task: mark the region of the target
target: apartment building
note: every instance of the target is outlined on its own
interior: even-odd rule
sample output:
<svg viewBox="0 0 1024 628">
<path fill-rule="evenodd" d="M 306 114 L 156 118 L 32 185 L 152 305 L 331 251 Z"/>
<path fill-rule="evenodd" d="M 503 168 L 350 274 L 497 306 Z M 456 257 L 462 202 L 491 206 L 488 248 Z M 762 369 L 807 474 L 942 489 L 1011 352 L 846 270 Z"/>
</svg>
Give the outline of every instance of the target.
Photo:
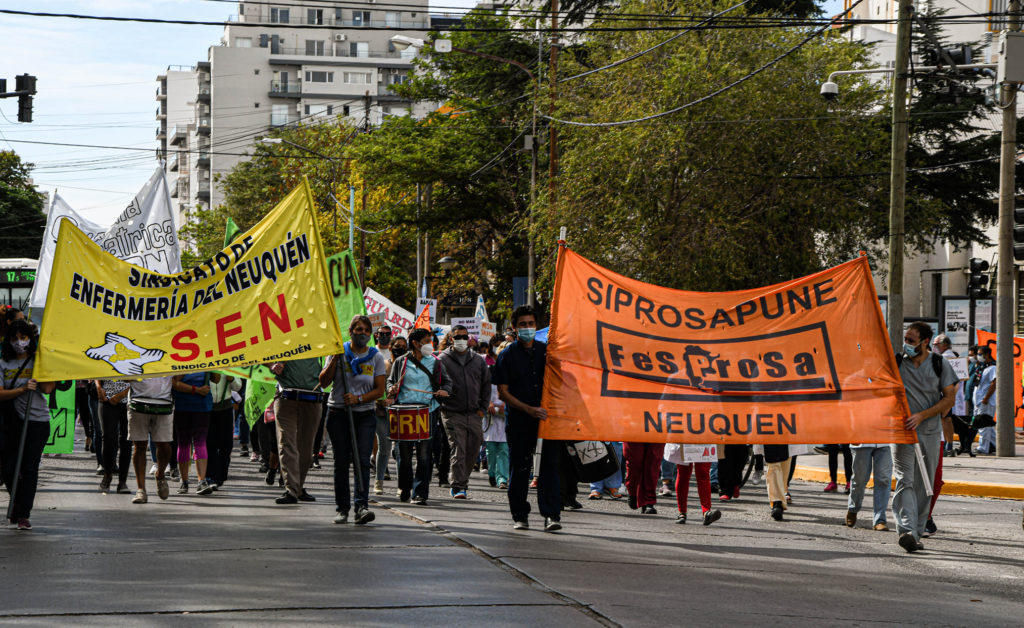
<svg viewBox="0 0 1024 628">
<path fill-rule="evenodd" d="M 958 297 L 966 294 L 966 269 L 971 258 L 984 258 L 994 270 L 998 256 L 998 233 L 995 225 L 984 230 L 993 246 L 974 246 L 964 250 L 955 250 L 947 243 L 938 243 L 930 254 L 906 258 L 903 281 L 904 313 L 905 317 L 943 318 L 942 297 Z M 951 19 L 942 24 L 942 35 L 949 45 L 968 44 L 980 47 L 980 58 L 973 59 L 974 63 L 996 63 L 998 32 L 1005 27 L 1004 19 L 993 17 L 983 24 L 974 19 L 964 24 Z M 895 59 L 896 27 L 894 23 L 855 27 L 850 33 L 855 40 L 873 44 L 872 53 L 877 68 L 893 68 Z M 1006 0 L 936 0 L 935 8 L 944 9 L 949 16 L 1006 11 Z M 866 0 L 852 10 L 851 17 L 858 19 L 882 19 L 895 20 L 898 9 L 898 0 Z M 1000 131 L 1000 115 L 997 111 L 977 125 L 989 131 Z M 1016 270 L 1017 311 L 1021 308 L 1022 279 L 1019 265 Z M 875 282 L 879 294 L 888 293 L 887 284 L 876 271 Z M 1018 98 L 1018 115 L 1024 113 Z M 978 86 L 990 85 L 992 81 L 984 80 Z M 990 190 L 994 198 L 998 195 L 998 188 Z M 878 78 L 888 83 L 888 75 Z M 852 0 L 846 0 L 846 9 L 852 4 Z M 840 95 L 844 86 L 840 83 Z"/>
<path fill-rule="evenodd" d="M 288 0 L 238 3 L 238 14 L 229 18 L 219 45 L 210 47 L 207 59 L 187 69 L 172 67 L 158 77 L 158 158 L 167 158 L 166 168 L 176 196 L 183 225 L 195 207 L 223 203 L 223 194 L 214 176 L 225 174 L 251 154 L 254 141 L 275 127 L 333 119 L 340 115 L 362 125 L 376 126 L 386 115 L 425 115 L 433 105 L 426 103 L 412 103 L 399 98 L 392 88 L 408 80 L 416 50 L 397 50 L 389 40 L 396 33 L 420 38 L 433 26 L 427 0 L 416 0 L 378 6 L 371 0 L 341 2 Z"/>
</svg>

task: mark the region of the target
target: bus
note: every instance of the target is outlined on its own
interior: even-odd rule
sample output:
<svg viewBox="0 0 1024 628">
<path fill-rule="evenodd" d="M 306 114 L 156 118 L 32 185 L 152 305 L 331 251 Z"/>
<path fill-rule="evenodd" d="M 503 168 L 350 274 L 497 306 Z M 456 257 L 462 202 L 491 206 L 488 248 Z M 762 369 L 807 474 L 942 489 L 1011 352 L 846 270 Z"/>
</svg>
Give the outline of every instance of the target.
<svg viewBox="0 0 1024 628">
<path fill-rule="evenodd" d="M 0 305 L 10 305 L 23 311 L 27 311 L 29 297 L 35 278 L 38 265 L 38 260 L 26 258 L 8 258 L 0 260 Z"/>
</svg>

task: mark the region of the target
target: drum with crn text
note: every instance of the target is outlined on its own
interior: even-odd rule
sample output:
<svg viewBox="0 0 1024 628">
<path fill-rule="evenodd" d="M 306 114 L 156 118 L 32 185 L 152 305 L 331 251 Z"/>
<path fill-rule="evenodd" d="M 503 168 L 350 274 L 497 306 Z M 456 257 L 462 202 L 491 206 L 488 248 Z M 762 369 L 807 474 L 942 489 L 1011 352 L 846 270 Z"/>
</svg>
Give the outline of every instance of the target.
<svg viewBox="0 0 1024 628">
<path fill-rule="evenodd" d="M 430 428 L 431 421 L 429 408 L 425 405 L 400 404 L 390 406 L 388 410 L 390 429 L 390 438 L 394 441 L 417 441 L 429 439 L 431 435 Z"/>
</svg>

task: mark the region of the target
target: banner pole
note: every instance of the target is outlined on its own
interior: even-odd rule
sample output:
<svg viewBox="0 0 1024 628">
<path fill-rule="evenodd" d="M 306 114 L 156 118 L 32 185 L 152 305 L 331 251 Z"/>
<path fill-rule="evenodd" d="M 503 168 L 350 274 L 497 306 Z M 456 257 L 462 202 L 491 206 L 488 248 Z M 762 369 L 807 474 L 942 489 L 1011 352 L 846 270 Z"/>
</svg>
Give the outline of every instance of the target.
<svg viewBox="0 0 1024 628">
<path fill-rule="evenodd" d="M 920 442 L 915 443 L 916 462 L 920 468 L 921 474 L 925 482 L 926 493 L 930 497 L 932 497 L 934 493 L 933 483 L 928 472 Z"/>
<path fill-rule="evenodd" d="M 9 503 L 7 511 L 7 520 L 11 519 L 13 513 L 19 481 L 21 473 L 21 468 L 27 435 L 28 419 L 35 392 L 35 390 L 29 390 L 27 403 L 23 418 L 23 421 L 14 471 L 11 481 Z"/>
<path fill-rule="evenodd" d="M 347 404 L 346 405 L 351 442 L 350 451 L 356 480 L 358 487 L 362 487 L 362 471 L 357 449 L 356 434 L 354 424 L 354 419 L 351 406 Z M 344 395 L 349 394 L 349 389 L 347 383 L 347 373 L 343 373 L 341 378 Z M 343 367 L 347 369 L 351 367 L 348 362 L 343 356 L 341 362 Z"/>
</svg>

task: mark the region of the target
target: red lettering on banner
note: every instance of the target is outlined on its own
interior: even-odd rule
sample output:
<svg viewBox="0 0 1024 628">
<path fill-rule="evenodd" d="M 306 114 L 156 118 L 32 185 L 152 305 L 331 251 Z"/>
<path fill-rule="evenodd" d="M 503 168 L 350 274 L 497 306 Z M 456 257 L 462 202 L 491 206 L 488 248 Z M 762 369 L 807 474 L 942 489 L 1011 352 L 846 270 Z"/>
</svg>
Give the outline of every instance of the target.
<svg viewBox="0 0 1024 628">
<path fill-rule="evenodd" d="M 241 312 L 236 312 L 227 316 L 217 319 L 216 323 L 218 346 L 218 351 L 222 354 L 244 349 L 246 345 L 244 340 L 228 345 L 227 340 L 232 336 L 239 335 L 243 332 L 241 326 L 235 326 L 228 329 L 227 325 L 242 318 Z"/>
<path fill-rule="evenodd" d="M 200 352 L 200 347 L 195 342 L 186 342 L 185 339 L 194 340 L 198 339 L 198 334 L 193 330 L 183 330 L 173 337 L 171 343 L 172 347 L 181 351 L 188 351 L 188 353 L 171 353 L 170 357 L 175 360 L 181 362 L 185 362 L 193 360 L 199 356 Z"/>
</svg>

